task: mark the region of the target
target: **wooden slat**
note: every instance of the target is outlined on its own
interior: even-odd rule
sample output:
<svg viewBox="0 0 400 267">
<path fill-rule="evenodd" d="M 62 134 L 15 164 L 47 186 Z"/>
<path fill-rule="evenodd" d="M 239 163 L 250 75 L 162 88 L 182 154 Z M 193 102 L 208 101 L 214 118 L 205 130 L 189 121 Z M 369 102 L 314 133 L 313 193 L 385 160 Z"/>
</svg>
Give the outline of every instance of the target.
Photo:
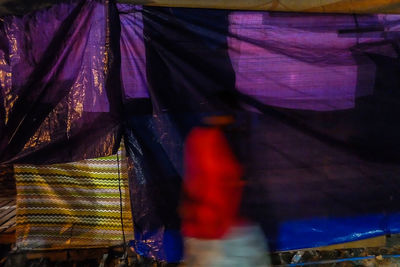
<svg viewBox="0 0 400 267">
<path fill-rule="evenodd" d="M 15 209 L 7 209 L 9 210 L 4 210 L 4 211 L 0 213 L 0 226 L 4 223 L 5 223 L 7 216 L 13 212 L 14 211 L 15 213 Z"/>
<path fill-rule="evenodd" d="M 16 202 L 14 198 L 7 198 L 1 197 L 0 200 L 0 244 L 6 244 L 15 243 L 16 239 L 15 234 L 16 224 L 15 226 L 16 220 Z"/>
<path fill-rule="evenodd" d="M 10 201 L 9 199 L 0 199 L 0 208 L 6 204 L 6 203 Z"/>
<path fill-rule="evenodd" d="M 4 207 L 9 206 L 12 202 L 12 200 L 10 199 L 5 200 L 1 201 L 0 206 L 0 210 L 4 209 Z"/>
<path fill-rule="evenodd" d="M 8 229 L 14 226 L 15 226 L 16 222 L 16 216 L 14 215 L 13 217 L 9 218 L 7 222 L 6 222 L 2 225 L 0 227 L 0 233 L 4 233 L 7 232 Z M 14 213 L 15 215 L 15 212 Z"/>
<path fill-rule="evenodd" d="M 11 212 L 16 210 L 16 207 L 14 203 L 12 202 L 14 201 L 9 201 L 8 203 L 0 208 L 0 226 L 3 222 L 2 218 L 3 219 L 6 216 Z"/>
<path fill-rule="evenodd" d="M 119 0 L 119 2 L 124 3 L 140 4 L 153 6 L 176 7 L 205 8 L 230 9 L 243 10 L 262 10 L 288 12 L 307 12 L 330 13 L 346 13 L 350 14 L 357 13 L 383 13 L 400 14 L 400 0 L 315 0 Z"/>
<path fill-rule="evenodd" d="M 16 216 L 16 211 L 15 209 L 13 210 L 9 213 L 3 217 L 0 217 L 0 230 L 5 223 L 6 223 L 12 218 Z"/>
<path fill-rule="evenodd" d="M 5 200 L 1 202 L 0 209 L 6 206 L 15 206 L 16 204 L 16 200 L 12 199 L 5 199 Z"/>
<path fill-rule="evenodd" d="M 15 225 L 16 219 L 16 201 L 14 200 L 8 200 L 2 202 L 3 206 L 0 206 L 0 235 L 3 235 L 8 229 L 14 225 Z M 7 241 L 10 238 L 6 238 Z"/>
</svg>

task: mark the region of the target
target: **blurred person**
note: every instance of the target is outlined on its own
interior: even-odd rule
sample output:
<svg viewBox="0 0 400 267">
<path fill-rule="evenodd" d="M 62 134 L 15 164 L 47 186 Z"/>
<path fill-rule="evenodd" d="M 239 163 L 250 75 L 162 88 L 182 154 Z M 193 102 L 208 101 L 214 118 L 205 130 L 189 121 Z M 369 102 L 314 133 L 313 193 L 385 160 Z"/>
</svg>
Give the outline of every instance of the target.
<svg viewBox="0 0 400 267">
<path fill-rule="evenodd" d="M 205 126 L 194 128 L 187 137 L 185 144 L 185 169 L 183 190 L 184 194 L 181 206 L 182 224 L 182 230 L 185 240 L 185 266 L 269 266 L 268 251 L 263 232 L 260 227 L 239 214 L 239 208 L 242 199 L 244 168 L 237 158 L 227 137 L 235 135 L 232 129 L 235 120 L 233 116 L 223 115 L 225 116 L 211 116 L 204 119 Z M 235 140 L 239 143 L 244 140 Z"/>
</svg>

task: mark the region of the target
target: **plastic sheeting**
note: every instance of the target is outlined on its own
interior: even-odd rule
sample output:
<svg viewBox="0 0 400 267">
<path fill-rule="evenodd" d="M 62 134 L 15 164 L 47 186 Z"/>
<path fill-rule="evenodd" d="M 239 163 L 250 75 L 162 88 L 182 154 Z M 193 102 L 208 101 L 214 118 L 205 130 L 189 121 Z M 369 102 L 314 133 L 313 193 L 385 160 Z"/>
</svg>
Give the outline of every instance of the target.
<svg viewBox="0 0 400 267">
<path fill-rule="evenodd" d="M 107 35 L 106 13 L 108 6 L 97 1 L 76 1 L 66 4 L 62 4 L 22 17 L 9 16 L 2 19 L 1 24 L 0 71 L 0 151 L 0 162 L 25 162 L 42 164 L 57 162 L 65 162 L 108 155 L 118 148 L 118 138 L 119 120 L 115 115 L 119 112 L 115 106 L 119 102 L 115 100 L 110 104 L 110 98 L 119 98 L 111 91 L 109 74 L 114 70 L 109 60 L 112 54 Z"/>
<path fill-rule="evenodd" d="M 399 107 L 399 17 L 395 15 L 372 15 L 304 14 L 145 7 L 130 5 L 118 5 L 118 13 L 114 4 L 91 1 L 74 1 L 20 17 L 4 17 L 1 22 L 0 63 L 1 106 L 0 111 L 0 162 L 35 163 L 39 164 L 71 161 L 108 155 L 117 147 L 120 126 L 124 126 L 126 146 L 131 158 L 130 187 L 135 235 L 132 245 L 139 254 L 172 262 L 182 259 L 181 225 L 177 208 L 180 202 L 183 165 L 184 140 L 193 127 L 202 126 L 203 117 L 218 114 L 233 114 L 237 120 L 225 133 L 237 157 L 245 169 L 246 186 L 242 206 L 242 215 L 261 225 L 273 249 L 293 249 L 325 245 L 389 233 L 399 232 L 398 216 L 399 190 L 400 129 L 398 125 Z"/>
<path fill-rule="evenodd" d="M 305 248 L 351 241 L 397 231 L 395 224 L 399 207 L 398 191 L 399 128 L 396 122 L 398 114 L 398 17 L 385 15 L 356 16 L 350 15 L 317 15 L 258 12 L 231 12 L 224 10 L 170 9 L 133 7 L 123 15 L 134 27 L 122 24 L 122 29 L 135 29 L 135 43 L 122 36 L 121 45 L 133 61 L 126 60 L 122 67 L 140 73 L 147 73 L 145 78 L 135 76 L 123 77 L 125 89 L 134 88 L 126 102 L 130 113 L 125 136 L 134 167 L 131 182 L 136 238 L 132 244 L 142 255 L 177 262 L 182 244 L 177 231 L 180 226 L 176 208 L 179 201 L 182 172 L 182 150 L 185 139 L 191 128 L 202 124 L 202 118 L 211 114 L 235 114 L 237 120 L 230 132 L 232 145 L 245 168 L 246 187 L 242 210 L 243 214 L 262 225 L 273 249 L 281 250 Z M 148 99 L 145 92 L 128 84 L 142 84 L 148 91 Z M 147 57 L 141 57 L 144 48 Z"/>
</svg>

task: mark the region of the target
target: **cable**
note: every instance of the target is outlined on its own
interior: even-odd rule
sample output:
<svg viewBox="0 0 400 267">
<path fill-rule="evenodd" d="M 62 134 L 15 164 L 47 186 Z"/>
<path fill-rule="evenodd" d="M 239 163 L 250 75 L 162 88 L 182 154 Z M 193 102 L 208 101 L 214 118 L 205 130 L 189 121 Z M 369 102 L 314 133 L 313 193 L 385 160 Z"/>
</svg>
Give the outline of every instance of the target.
<svg viewBox="0 0 400 267">
<path fill-rule="evenodd" d="M 126 259 L 127 252 L 126 241 L 124 229 L 123 214 L 122 194 L 121 183 L 120 166 L 119 151 L 118 149 L 117 154 L 118 173 L 118 182 L 120 201 L 120 214 L 121 226 L 123 241 L 123 245 L 124 259 L 126 262 L 127 258 Z"/>
</svg>

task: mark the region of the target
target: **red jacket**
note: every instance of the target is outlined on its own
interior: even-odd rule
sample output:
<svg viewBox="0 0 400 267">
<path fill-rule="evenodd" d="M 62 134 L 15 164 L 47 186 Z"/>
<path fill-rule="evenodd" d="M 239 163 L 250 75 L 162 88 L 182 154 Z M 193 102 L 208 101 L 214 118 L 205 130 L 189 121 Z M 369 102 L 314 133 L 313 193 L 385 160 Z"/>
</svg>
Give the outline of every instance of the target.
<svg viewBox="0 0 400 267">
<path fill-rule="evenodd" d="M 242 172 L 242 168 L 230 148 L 229 144 L 222 131 L 217 128 L 194 128 L 186 140 L 185 149 L 185 154 L 184 197 L 181 209 L 183 220 L 183 234 L 188 237 L 204 238 L 211 239 L 221 238 L 234 223 L 238 221 L 238 210 L 242 192 L 243 183 L 241 180 Z"/>
</svg>

